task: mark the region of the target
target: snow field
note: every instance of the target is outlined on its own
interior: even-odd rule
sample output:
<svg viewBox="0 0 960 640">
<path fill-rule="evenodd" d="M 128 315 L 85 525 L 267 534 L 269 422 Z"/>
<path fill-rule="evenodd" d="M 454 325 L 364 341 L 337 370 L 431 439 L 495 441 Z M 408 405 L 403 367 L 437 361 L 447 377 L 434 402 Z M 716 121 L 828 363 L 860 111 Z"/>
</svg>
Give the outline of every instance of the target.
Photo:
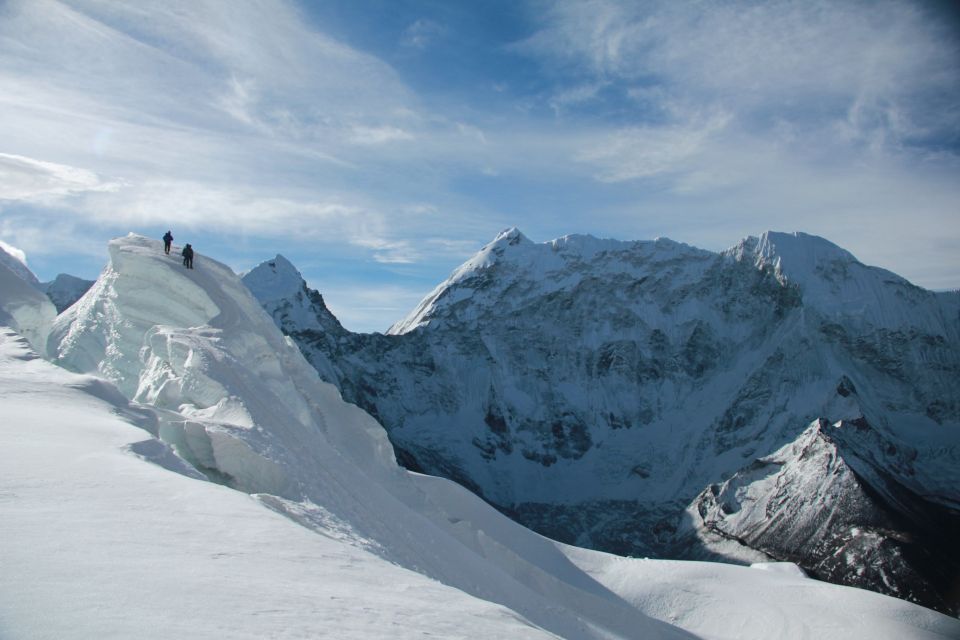
<svg viewBox="0 0 960 640">
<path fill-rule="evenodd" d="M 336 638 L 420 638 L 431 634 L 446 638 L 552 638 L 509 609 L 472 597 L 329 536 L 319 535 L 269 510 L 244 493 L 179 475 L 129 454 L 150 435 L 118 418 L 115 406 L 83 391 L 85 380 L 38 359 L 20 360 L 30 352 L 7 330 L 0 337 L 0 400 L 5 418 L 0 433 L 0 582 L 0 637 L 7 638 Z"/>
</svg>

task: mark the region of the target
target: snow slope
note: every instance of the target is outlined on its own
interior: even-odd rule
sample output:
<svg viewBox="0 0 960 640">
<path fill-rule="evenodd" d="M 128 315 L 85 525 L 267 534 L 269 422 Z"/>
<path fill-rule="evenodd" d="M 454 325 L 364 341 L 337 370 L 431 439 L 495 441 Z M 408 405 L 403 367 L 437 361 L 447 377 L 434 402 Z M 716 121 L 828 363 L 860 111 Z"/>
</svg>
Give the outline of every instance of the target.
<svg viewBox="0 0 960 640">
<path fill-rule="evenodd" d="M 0 248 L 0 290 L 3 294 L 0 298 L 0 324 L 12 327 L 21 333 L 37 351 L 44 352 L 46 348 L 47 337 L 57 312 L 49 299 L 35 288 L 36 277 L 24 265 Z"/>
<path fill-rule="evenodd" d="M 553 638 L 508 609 L 483 601 L 389 562 L 350 542 L 332 526 L 321 536 L 264 507 L 264 496 L 248 495 L 201 479 L 163 443 L 129 421 L 131 410 L 122 396 L 99 379 L 66 372 L 40 359 L 9 330 L 0 330 L 0 402 L 5 416 L 0 431 L 0 611 L 0 637 L 45 639 L 130 638 L 419 638 L 432 633 L 445 638 L 504 637 Z M 150 428 L 149 413 L 138 419 Z"/>
<path fill-rule="evenodd" d="M 718 254 L 665 239 L 629 243 L 574 235 L 538 244 L 509 228 L 460 267 L 387 335 L 346 333 L 285 259 L 266 262 L 244 278 L 259 283 L 253 289 L 293 293 L 260 298 L 267 311 L 322 375 L 384 424 L 404 466 L 457 480 L 526 525 L 557 539 L 625 555 L 686 555 L 674 535 L 692 501 L 705 489 L 798 439 L 812 420 L 866 420 L 891 451 L 910 451 L 910 463 L 867 440 L 850 446 L 869 448 L 872 463 L 919 501 L 958 512 L 960 495 L 960 294 L 927 292 L 885 270 L 863 265 L 846 251 L 824 239 L 800 233 L 767 232 Z M 830 578 L 861 585 L 857 565 Z M 879 580 L 869 586 L 891 593 L 907 592 Z M 794 554 L 791 558 L 812 569 L 815 560 Z M 947 547 L 927 551 L 958 556 Z"/>
<path fill-rule="evenodd" d="M 741 638 L 801 638 L 826 629 L 834 638 L 956 637 L 958 621 L 914 605 L 875 594 L 747 568 L 618 559 L 557 544 L 521 528 L 451 482 L 398 469 L 381 427 L 321 381 L 226 266 L 199 255 L 191 272 L 164 256 L 158 243 L 132 235 L 110 244 L 111 262 L 94 288 L 56 322 L 50 354 L 79 373 L 70 373 L 42 360 L 12 330 L 0 330 L 0 494 L 0 637 L 75 638 L 100 637 L 408 637 L 723 638 L 733 628 Z"/>
</svg>

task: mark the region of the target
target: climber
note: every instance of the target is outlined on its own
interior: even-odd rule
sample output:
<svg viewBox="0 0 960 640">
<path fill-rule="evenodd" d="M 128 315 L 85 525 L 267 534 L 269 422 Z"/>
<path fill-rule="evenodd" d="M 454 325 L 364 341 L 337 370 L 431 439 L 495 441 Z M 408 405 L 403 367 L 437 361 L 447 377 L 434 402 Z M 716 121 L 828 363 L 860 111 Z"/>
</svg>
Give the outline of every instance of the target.
<svg viewBox="0 0 960 640">
<path fill-rule="evenodd" d="M 192 247 L 190 243 L 187 243 L 184 247 L 181 253 L 183 257 L 183 265 L 189 269 L 193 269 L 193 262 L 194 252 Z"/>
<path fill-rule="evenodd" d="M 168 230 L 163 237 L 165 254 L 169 255 L 171 249 L 171 245 L 173 240 L 174 239 L 170 230 Z"/>
</svg>

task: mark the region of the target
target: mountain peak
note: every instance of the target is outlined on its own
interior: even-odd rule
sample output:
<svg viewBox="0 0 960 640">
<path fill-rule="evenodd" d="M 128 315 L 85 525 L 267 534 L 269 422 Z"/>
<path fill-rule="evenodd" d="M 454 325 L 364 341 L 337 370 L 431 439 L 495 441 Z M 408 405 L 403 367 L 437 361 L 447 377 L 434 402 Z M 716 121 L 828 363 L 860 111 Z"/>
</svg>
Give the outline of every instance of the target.
<svg viewBox="0 0 960 640">
<path fill-rule="evenodd" d="M 498 234 L 491 244 L 506 244 L 512 246 L 527 243 L 533 244 L 517 227 L 510 227 L 498 233 Z"/>
<path fill-rule="evenodd" d="M 777 268 L 788 278 L 792 280 L 803 279 L 797 277 L 814 272 L 822 263 L 830 262 L 859 263 L 851 253 L 822 237 L 801 232 L 778 232 L 769 230 L 762 233 L 759 237 L 753 236 L 746 237 L 733 247 L 725 252 L 741 260 L 747 257 L 753 257 L 758 264 L 765 263 Z"/>
<path fill-rule="evenodd" d="M 90 289 L 95 282 L 67 274 L 62 273 L 57 275 L 53 281 L 40 283 L 39 288 L 52 300 L 59 314 L 68 308 L 78 300 Z"/>
<path fill-rule="evenodd" d="M 274 258 L 263 262 L 242 276 L 243 281 L 258 300 L 275 300 L 295 294 L 303 289 L 305 282 L 301 274 L 293 264 L 282 255 L 277 254 Z"/>
<path fill-rule="evenodd" d="M 822 237 L 801 232 L 794 232 L 790 233 L 770 231 L 765 231 L 758 240 L 757 255 L 773 260 L 777 259 L 789 265 L 790 270 L 799 270 L 810 271 L 823 262 L 841 261 L 850 263 L 859 262 L 851 253 Z"/>
<path fill-rule="evenodd" d="M 295 327 L 301 330 L 340 335 L 345 330 L 327 308 L 319 292 L 309 288 L 298 269 L 282 255 L 278 254 L 272 259 L 263 262 L 253 269 L 241 276 L 242 281 L 280 328 L 288 331 Z"/>
</svg>

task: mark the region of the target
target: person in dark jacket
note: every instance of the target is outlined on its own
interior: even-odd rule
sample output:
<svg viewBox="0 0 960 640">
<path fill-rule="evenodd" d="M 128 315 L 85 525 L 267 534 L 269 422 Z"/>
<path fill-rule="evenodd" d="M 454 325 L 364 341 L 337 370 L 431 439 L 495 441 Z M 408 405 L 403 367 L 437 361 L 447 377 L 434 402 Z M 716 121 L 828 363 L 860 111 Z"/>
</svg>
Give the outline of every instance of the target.
<svg viewBox="0 0 960 640">
<path fill-rule="evenodd" d="M 163 237 L 165 254 L 169 255 L 171 249 L 171 245 L 173 240 L 174 239 L 170 230 L 169 229 Z"/>
<path fill-rule="evenodd" d="M 192 246 L 188 242 L 184 247 L 181 253 L 183 257 L 183 265 L 189 269 L 193 269 L 193 262 L 194 252 Z"/>
</svg>

